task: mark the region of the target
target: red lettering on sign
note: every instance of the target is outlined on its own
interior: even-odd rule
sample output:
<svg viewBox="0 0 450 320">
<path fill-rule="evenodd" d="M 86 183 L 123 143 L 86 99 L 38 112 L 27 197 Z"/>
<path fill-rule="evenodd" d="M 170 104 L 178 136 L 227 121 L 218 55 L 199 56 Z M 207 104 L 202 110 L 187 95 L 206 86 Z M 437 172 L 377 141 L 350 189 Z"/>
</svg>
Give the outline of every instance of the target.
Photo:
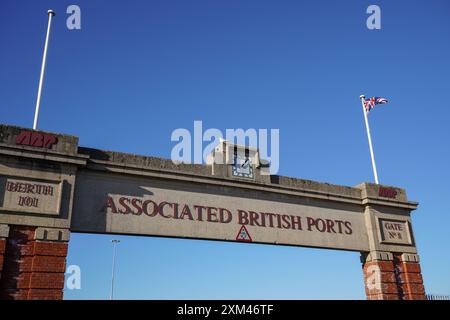
<svg viewBox="0 0 450 320">
<path fill-rule="evenodd" d="M 349 221 L 345 221 L 344 226 L 345 224 L 346 229 L 345 234 L 349 235 L 353 234 L 352 233 L 351 223 Z"/>
<path fill-rule="evenodd" d="M 253 226 L 255 225 L 258 226 L 265 226 L 259 221 L 260 219 L 259 214 L 253 211 L 248 211 L 249 217 L 249 224 Z"/>
<path fill-rule="evenodd" d="M 197 220 L 199 221 L 203 221 L 203 210 L 207 208 L 206 207 L 197 205 L 192 206 L 194 207 L 194 208 L 197 212 L 197 218 L 198 216 Z M 193 220 L 193 219 L 194 218 L 190 219 Z"/>
<path fill-rule="evenodd" d="M 290 217 L 291 216 L 286 215 L 282 215 L 281 218 L 283 223 L 282 226 L 285 229 L 289 229 L 291 228 Z"/>
<path fill-rule="evenodd" d="M 142 207 L 143 209 L 143 213 L 148 216 L 152 217 L 156 215 L 158 213 L 159 207 L 154 201 L 150 200 L 145 200 L 143 203 Z M 150 212 L 149 210 L 149 204 L 151 204 L 153 208 Z"/>
<path fill-rule="evenodd" d="M 219 208 L 220 220 L 221 223 L 228 223 L 232 221 L 232 213 L 228 210 L 224 208 Z"/>
<path fill-rule="evenodd" d="M 248 215 L 248 213 L 246 211 L 242 210 L 238 210 L 238 224 L 244 225 L 245 224 L 249 224 Z"/>
<path fill-rule="evenodd" d="M 274 227 L 273 221 L 273 217 L 276 216 L 272 213 L 262 213 L 269 218 L 269 225 L 270 227 Z"/>
<path fill-rule="evenodd" d="M 171 203 L 165 202 L 161 202 L 159 206 L 159 211 L 160 215 L 166 218 L 171 218 L 173 217 L 169 214 L 165 214 L 164 211 L 164 207 L 166 206 L 173 207 L 173 204 Z"/>
<path fill-rule="evenodd" d="M 131 209 L 128 204 L 130 203 L 130 199 L 129 199 L 126 197 L 122 197 L 119 199 L 119 203 L 122 207 L 122 209 L 119 209 L 119 212 L 123 214 L 127 214 L 131 213 Z"/>
<path fill-rule="evenodd" d="M 40 199 L 31 197 L 25 196 L 27 197 L 19 196 L 18 205 L 24 207 L 38 207 L 39 200 Z"/>
<path fill-rule="evenodd" d="M 51 149 L 58 141 L 57 137 L 52 135 L 35 132 L 30 131 L 26 130 L 22 130 L 16 137 L 15 142 L 18 145 L 22 145 L 35 147 Z"/>
<path fill-rule="evenodd" d="M 217 217 L 217 208 L 213 207 L 207 207 L 207 221 L 210 222 L 219 222 L 218 218 Z"/>
<path fill-rule="evenodd" d="M 290 218 L 291 216 L 291 221 L 292 229 L 295 229 L 302 230 L 301 219 L 301 217 L 299 216 L 295 216 L 291 215 Z"/>
<path fill-rule="evenodd" d="M 235 222 L 243 226 L 248 225 L 258 227 L 266 227 L 295 230 L 303 230 L 302 222 L 303 217 L 295 215 L 280 214 L 237 209 L 234 213 L 225 208 L 210 206 L 193 205 L 164 201 L 157 203 L 149 199 L 145 200 L 141 198 L 123 196 L 116 198 L 107 195 L 105 207 L 107 212 L 118 214 L 130 214 L 139 216 L 143 214 L 149 217 L 154 217 L 157 215 L 167 219 L 187 219 L 193 221 L 203 221 L 211 223 L 231 223 L 235 218 Z M 351 221 L 347 221 L 328 219 L 309 217 L 304 217 L 306 219 L 306 230 L 313 232 L 350 235 L 353 233 Z M 402 230 L 402 226 L 398 224 L 387 224 L 386 229 L 397 232 Z M 8 185 L 6 189 L 17 189 L 17 186 Z M 28 190 L 30 188 L 20 187 Z M 247 230 L 242 229 L 243 233 Z"/>
<path fill-rule="evenodd" d="M 117 213 L 117 210 L 113 200 L 109 195 L 106 199 L 105 207 L 106 211 L 109 207 L 110 208 L 112 213 Z"/>
<path fill-rule="evenodd" d="M 135 198 L 134 197 L 131 201 L 131 205 L 137 210 L 135 211 L 133 211 L 132 214 L 137 215 L 141 215 L 143 211 L 142 206 L 142 200 Z"/>
<path fill-rule="evenodd" d="M 397 191 L 393 188 L 389 188 L 381 187 L 380 185 L 379 190 L 379 196 L 382 197 L 390 198 L 395 199 L 397 195 Z"/>
<path fill-rule="evenodd" d="M 336 220 L 324 219 L 319 218 L 315 219 L 311 217 L 307 217 L 307 231 L 315 231 L 331 233 L 337 233 L 341 234 L 344 233 L 348 235 L 352 234 L 351 222 L 347 221 Z M 342 227 L 342 223 L 345 227 L 344 231 Z M 335 228 L 337 224 L 337 231 Z"/>
<path fill-rule="evenodd" d="M 388 230 L 392 230 L 403 231 L 402 224 L 400 223 L 385 223 L 385 228 Z"/>
<path fill-rule="evenodd" d="M 6 184 L 6 190 L 10 192 L 25 193 L 36 194 L 40 194 L 49 196 L 53 196 L 53 191 L 54 187 L 50 185 L 40 184 L 25 183 L 21 182 L 16 182 L 8 181 Z"/>
<path fill-rule="evenodd" d="M 184 205 L 184 206 L 181 213 L 180 219 L 184 219 L 184 216 L 189 216 L 187 217 L 191 220 L 195 220 L 194 219 L 192 215 L 191 211 L 188 205 Z M 201 215 L 199 215 L 200 219 L 201 219 Z M 201 221 L 202 221 L 202 220 L 198 220 Z"/>
</svg>

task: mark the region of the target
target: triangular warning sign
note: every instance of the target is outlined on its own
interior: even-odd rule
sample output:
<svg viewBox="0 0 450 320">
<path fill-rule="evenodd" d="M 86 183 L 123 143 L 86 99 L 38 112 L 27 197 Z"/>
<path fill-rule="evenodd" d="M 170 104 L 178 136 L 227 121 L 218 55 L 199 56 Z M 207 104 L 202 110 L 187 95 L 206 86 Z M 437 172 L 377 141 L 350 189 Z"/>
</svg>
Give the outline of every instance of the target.
<svg viewBox="0 0 450 320">
<path fill-rule="evenodd" d="M 248 231 L 245 226 L 246 225 L 242 225 L 242 226 L 239 231 L 236 237 L 236 239 L 237 241 L 252 242 L 252 239 Z"/>
</svg>

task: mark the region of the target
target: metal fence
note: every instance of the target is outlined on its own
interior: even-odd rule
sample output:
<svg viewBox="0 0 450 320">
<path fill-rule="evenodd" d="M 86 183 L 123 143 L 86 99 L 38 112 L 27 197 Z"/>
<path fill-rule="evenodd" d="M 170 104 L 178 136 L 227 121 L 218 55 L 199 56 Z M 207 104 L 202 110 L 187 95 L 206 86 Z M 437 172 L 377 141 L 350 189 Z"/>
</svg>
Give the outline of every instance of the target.
<svg viewBox="0 0 450 320">
<path fill-rule="evenodd" d="M 450 296 L 448 295 L 439 295 L 431 294 L 427 294 L 426 296 L 427 300 L 450 300 Z"/>
</svg>

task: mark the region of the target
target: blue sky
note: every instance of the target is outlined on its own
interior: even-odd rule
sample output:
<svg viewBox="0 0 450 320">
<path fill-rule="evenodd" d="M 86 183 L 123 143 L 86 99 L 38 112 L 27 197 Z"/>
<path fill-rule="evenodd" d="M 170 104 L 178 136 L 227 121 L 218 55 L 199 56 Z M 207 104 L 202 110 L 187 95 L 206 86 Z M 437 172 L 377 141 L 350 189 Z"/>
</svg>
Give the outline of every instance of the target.
<svg viewBox="0 0 450 320">
<path fill-rule="evenodd" d="M 413 213 L 413 222 L 427 293 L 450 294 L 449 224 L 450 170 L 449 126 L 450 106 L 447 97 L 450 87 L 450 4 L 447 0 L 418 1 L 324 1 L 209 0 L 129 1 L 41 1 L 5 0 L 0 2 L 0 123 L 32 127 L 47 19 L 46 12 L 50 7 L 56 11 L 49 50 L 39 127 L 44 130 L 78 135 L 83 146 L 169 158 L 174 143 L 169 140 L 175 128 L 193 129 L 193 120 L 202 120 L 204 128 L 276 128 L 280 129 L 280 174 L 290 176 L 352 186 L 373 179 L 359 95 L 387 97 L 391 102 L 370 113 L 370 121 L 381 183 L 407 188 L 409 199 L 421 202 L 419 209 Z M 365 299 L 359 253 L 290 247 L 142 237 L 115 237 L 121 240 L 118 249 L 115 297 L 125 299 L 182 298 L 208 298 Z M 112 249 L 111 236 L 72 234 L 67 264 L 80 265 L 82 272 L 82 290 L 65 290 L 65 299 L 106 299 L 109 294 Z M 65 9 L 71 4 L 80 5 L 82 15 L 81 30 L 67 30 Z M 382 30 L 368 30 L 366 9 L 371 3 L 381 6 Z"/>
</svg>

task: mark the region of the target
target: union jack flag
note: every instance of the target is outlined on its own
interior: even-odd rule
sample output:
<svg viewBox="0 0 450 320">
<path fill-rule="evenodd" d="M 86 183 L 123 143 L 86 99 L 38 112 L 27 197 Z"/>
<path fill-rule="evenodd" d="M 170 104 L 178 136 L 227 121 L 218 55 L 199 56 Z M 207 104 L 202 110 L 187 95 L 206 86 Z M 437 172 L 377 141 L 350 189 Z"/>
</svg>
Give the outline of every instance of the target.
<svg viewBox="0 0 450 320">
<path fill-rule="evenodd" d="M 366 98 L 364 102 L 364 105 L 367 113 L 371 111 L 370 110 L 374 108 L 375 105 L 380 104 L 384 104 L 388 103 L 388 100 L 384 98 L 380 97 L 372 97 L 370 98 Z"/>
</svg>

